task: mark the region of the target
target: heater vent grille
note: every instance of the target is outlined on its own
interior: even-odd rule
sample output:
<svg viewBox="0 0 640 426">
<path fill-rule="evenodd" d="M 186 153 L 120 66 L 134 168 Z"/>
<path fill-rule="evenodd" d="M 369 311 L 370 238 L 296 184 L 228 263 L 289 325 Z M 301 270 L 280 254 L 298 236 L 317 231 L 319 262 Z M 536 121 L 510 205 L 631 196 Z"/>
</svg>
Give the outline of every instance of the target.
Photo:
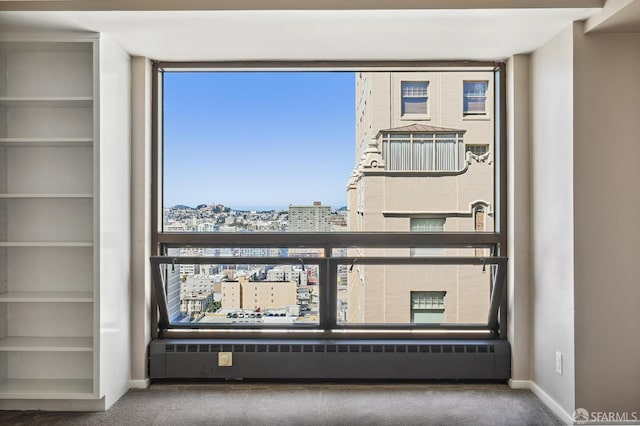
<svg viewBox="0 0 640 426">
<path fill-rule="evenodd" d="M 254 352 L 283 353 L 293 352 L 318 353 L 343 353 L 347 352 L 356 353 L 494 353 L 494 345 L 479 345 L 469 344 L 461 345 L 439 344 L 422 344 L 418 345 L 410 344 L 385 345 L 373 344 L 329 344 L 323 345 L 295 344 L 198 344 L 166 344 L 166 353 L 195 353 L 210 352 L 214 353 L 221 352 L 250 353 Z"/>
</svg>

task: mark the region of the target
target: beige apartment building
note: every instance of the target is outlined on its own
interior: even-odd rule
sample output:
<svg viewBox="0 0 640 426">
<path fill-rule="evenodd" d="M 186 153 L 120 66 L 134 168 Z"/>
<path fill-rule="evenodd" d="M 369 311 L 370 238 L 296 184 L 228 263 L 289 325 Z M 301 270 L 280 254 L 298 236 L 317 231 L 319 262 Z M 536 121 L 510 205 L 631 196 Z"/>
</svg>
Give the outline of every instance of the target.
<svg viewBox="0 0 640 426">
<path fill-rule="evenodd" d="M 349 229 L 353 231 L 452 232 L 493 231 L 494 188 L 494 79 L 492 71 L 438 72 L 362 72 L 356 74 L 356 164 L 347 187 Z M 486 321 L 489 303 L 489 274 L 474 266 L 413 265 L 409 266 L 356 265 L 348 276 L 348 286 L 339 288 L 340 301 L 346 302 L 341 316 L 349 323 L 477 323 Z M 485 254 L 483 250 L 428 248 L 407 249 L 350 249 L 349 255 L 383 256 L 469 256 Z"/>
<path fill-rule="evenodd" d="M 254 310 L 258 308 L 262 310 L 269 309 L 282 309 L 288 306 L 297 305 L 297 284 L 293 281 L 250 281 L 241 277 L 238 281 L 226 281 L 222 282 L 222 309 L 245 309 Z"/>
</svg>

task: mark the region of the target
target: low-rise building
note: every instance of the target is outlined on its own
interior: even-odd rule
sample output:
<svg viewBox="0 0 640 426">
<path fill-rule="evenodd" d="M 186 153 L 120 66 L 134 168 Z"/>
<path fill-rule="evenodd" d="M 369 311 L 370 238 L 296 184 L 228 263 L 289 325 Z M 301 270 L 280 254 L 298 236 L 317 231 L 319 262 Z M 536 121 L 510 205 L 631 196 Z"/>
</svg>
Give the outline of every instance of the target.
<svg viewBox="0 0 640 426">
<path fill-rule="evenodd" d="M 267 272 L 266 277 L 268 281 L 293 281 L 300 285 L 304 286 L 307 285 L 307 271 L 302 269 L 302 267 L 295 267 L 291 265 L 280 265 L 275 267 Z"/>
<path fill-rule="evenodd" d="M 205 311 L 207 306 L 213 299 L 213 293 L 207 294 L 185 294 L 181 299 L 181 304 L 180 308 L 181 312 L 185 313 L 190 316 L 195 316 L 200 314 Z"/>
<path fill-rule="evenodd" d="M 259 308 L 262 310 L 266 309 L 281 308 L 297 304 L 297 293 L 296 289 L 297 285 L 295 281 L 250 281 L 241 277 L 238 281 L 228 281 L 222 282 L 222 309 L 248 309 L 255 310 Z"/>
</svg>

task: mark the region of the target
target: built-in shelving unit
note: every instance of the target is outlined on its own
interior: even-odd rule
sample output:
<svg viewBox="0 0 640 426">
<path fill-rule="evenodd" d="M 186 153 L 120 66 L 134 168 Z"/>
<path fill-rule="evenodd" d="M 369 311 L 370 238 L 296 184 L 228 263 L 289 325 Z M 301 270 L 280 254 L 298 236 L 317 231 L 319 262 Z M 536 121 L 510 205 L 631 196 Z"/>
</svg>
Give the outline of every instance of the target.
<svg viewBox="0 0 640 426">
<path fill-rule="evenodd" d="M 95 348 L 94 321 L 94 224 L 94 124 L 94 58 L 95 40 L 50 43 L 27 41 L 0 42 L 0 314 L 4 320 L 0 335 L 0 398 L 39 399 L 86 399 L 95 397 L 94 353 Z M 78 274 L 63 271 L 77 269 Z M 89 262 L 79 268 L 78 263 Z"/>
<path fill-rule="evenodd" d="M 69 400 L 86 401 L 92 409 L 112 404 L 128 388 L 128 320 L 129 206 L 130 179 L 126 176 L 129 152 L 130 58 L 120 48 L 94 34 L 23 34 L 0 35 L 0 408 L 11 408 L 10 401 L 21 401 L 18 408 L 52 409 L 51 400 L 60 400 L 61 410 Z M 39 406 L 39 400 L 50 402 Z"/>
</svg>

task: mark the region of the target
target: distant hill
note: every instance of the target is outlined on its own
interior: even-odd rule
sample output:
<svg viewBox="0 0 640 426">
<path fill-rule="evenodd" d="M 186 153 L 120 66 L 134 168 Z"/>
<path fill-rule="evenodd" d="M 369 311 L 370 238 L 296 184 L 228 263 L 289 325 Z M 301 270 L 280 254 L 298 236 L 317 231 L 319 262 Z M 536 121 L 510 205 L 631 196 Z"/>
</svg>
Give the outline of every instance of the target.
<svg viewBox="0 0 640 426">
<path fill-rule="evenodd" d="M 215 213 L 228 212 L 232 209 L 221 204 L 200 204 L 195 207 L 179 204 L 169 208 L 172 210 L 210 210 Z"/>
<path fill-rule="evenodd" d="M 169 208 L 172 210 L 183 210 L 210 211 L 214 213 L 218 213 L 229 212 L 233 210 L 240 213 L 247 213 L 253 210 L 237 209 L 233 209 L 222 204 L 215 204 L 199 204 L 195 207 L 179 204 Z M 259 213 L 284 212 L 288 210 L 285 208 L 278 208 L 269 210 L 261 209 L 257 209 L 256 212 Z M 348 210 L 346 206 L 343 206 L 335 209 L 331 209 L 335 212 L 344 211 Z"/>
</svg>

